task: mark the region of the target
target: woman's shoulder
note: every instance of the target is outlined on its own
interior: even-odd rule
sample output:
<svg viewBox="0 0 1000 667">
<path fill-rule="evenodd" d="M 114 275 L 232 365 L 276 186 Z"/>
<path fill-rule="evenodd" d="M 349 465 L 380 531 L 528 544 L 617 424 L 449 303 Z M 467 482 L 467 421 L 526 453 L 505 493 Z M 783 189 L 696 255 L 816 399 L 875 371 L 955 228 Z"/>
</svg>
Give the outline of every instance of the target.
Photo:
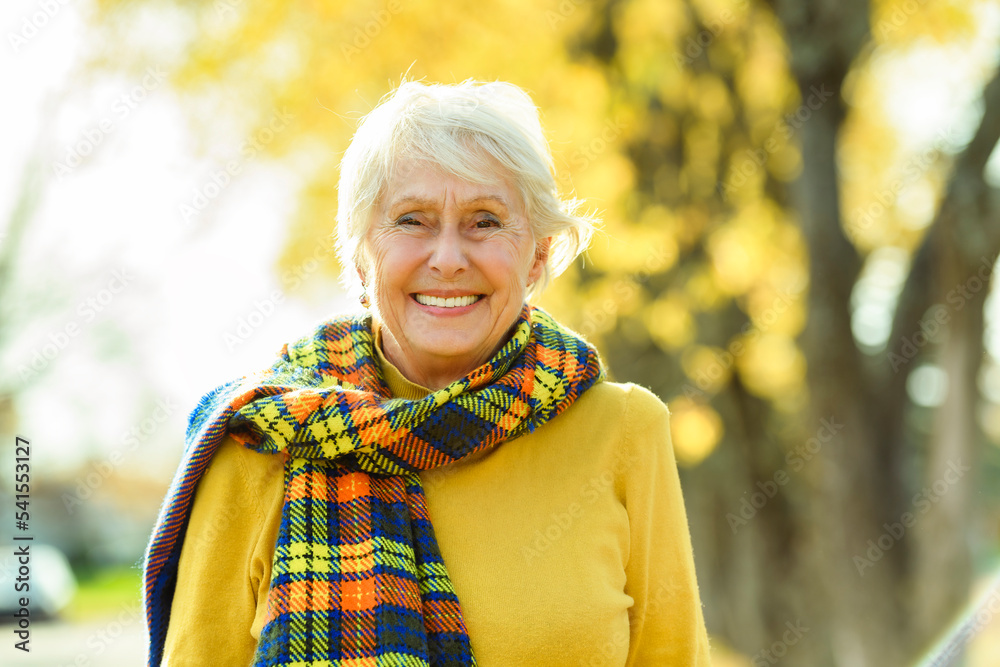
<svg viewBox="0 0 1000 667">
<path fill-rule="evenodd" d="M 283 465 L 284 457 L 280 455 L 259 453 L 244 446 L 228 434 L 222 440 L 201 480 L 199 493 L 214 500 L 248 505 L 253 509 L 264 512 L 265 508 L 273 504 L 275 497 L 283 493 Z"/>
<path fill-rule="evenodd" d="M 596 385 L 586 392 L 579 400 L 578 412 L 586 423 L 577 424 L 584 432 L 609 441 L 609 446 L 616 448 L 617 456 L 633 463 L 650 464 L 662 454 L 672 459 L 672 445 L 670 433 L 670 414 L 667 405 L 648 388 L 637 384 L 605 381 Z"/>
<path fill-rule="evenodd" d="M 549 431 L 557 441 L 573 443 L 572 447 L 593 447 L 593 456 L 603 460 L 606 456 L 613 460 L 637 460 L 655 456 L 656 451 L 670 446 L 669 412 L 667 406 L 649 389 L 637 384 L 605 381 L 595 385 L 583 393 L 564 415 L 555 420 Z"/>
<path fill-rule="evenodd" d="M 648 388 L 637 384 L 605 381 L 596 384 L 581 395 L 578 401 L 582 406 L 586 406 L 588 411 L 595 410 L 603 415 L 616 414 L 632 419 L 669 418 L 669 410 L 666 404 Z"/>
</svg>

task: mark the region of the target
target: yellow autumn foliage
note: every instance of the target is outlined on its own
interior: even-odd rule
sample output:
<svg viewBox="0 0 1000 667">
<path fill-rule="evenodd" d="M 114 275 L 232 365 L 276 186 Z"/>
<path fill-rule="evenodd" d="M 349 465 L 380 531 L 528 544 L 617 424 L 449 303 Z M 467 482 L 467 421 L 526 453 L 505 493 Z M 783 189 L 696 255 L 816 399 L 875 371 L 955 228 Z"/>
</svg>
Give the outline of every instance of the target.
<svg viewBox="0 0 1000 667">
<path fill-rule="evenodd" d="M 798 224 L 772 187 L 798 178 L 803 164 L 796 131 L 810 114 L 789 70 L 788 49 L 773 13 L 751 0 L 626 0 L 611 4 L 567 0 L 433 3 L 428 0 L 291 0 L 220 0 L 173 3 L 160 0 L 97 0 L 93 19 L 105 44 L 94 65 L 135 73 L 154 63 L 170 71 L 170 82 L 188 109 L 201 149 L 223 161 L 227 149 L 262 131 L 277 112 L 292 120 L 262 146 L 262 155 L 283 160 L 302 177 L 298 203 L 276 271 L 284 288 L 307 298 L 337 289 L 338 265 L 330 249 L 336 202 L 337 164 L 360 118 L 404 78 L 456 83 L 467 78 L 509 80 L 527 89 L 537 103 L 552 148 L 558 185 L 565 195 L 580 197 L 605 220 L 588 253 L 548 289 L 541 305 L 606 348 L 658 352 L 655 363 L 670 367 L 708 397 L 723 391 L 735 372 L 750 392 L 786 408 L 803 395 L 806 361 L 796 343 L 806 319 L 808 259 Z M 843 126 L 837 160 L 842 181 L 841 204 L 846 233 L 863 253 L 882 245 L 915 248 L 948 172 L 948 145 L 929 153 L 899 131 L 884 91 L 887 67 L 914 49 L 962 44 L 975 35 L 985 1 L 873 0 L 871 47 L 849 76 L 843 93 L 852 110 Z M 684 398 L 672 403 L 678 458 L 691 465 L 703 459 L 724 437 L 720 417 L 710 406 Z M 295 270 L 308 261 L 319 267 L 304 281 Z"/>
</svg>

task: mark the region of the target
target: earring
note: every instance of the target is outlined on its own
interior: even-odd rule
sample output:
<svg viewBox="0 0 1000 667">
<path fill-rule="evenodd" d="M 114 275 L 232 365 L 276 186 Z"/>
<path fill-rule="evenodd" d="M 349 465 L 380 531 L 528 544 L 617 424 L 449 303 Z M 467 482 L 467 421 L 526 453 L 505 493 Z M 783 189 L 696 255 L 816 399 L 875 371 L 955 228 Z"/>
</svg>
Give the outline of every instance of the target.
<svg viewBox="0 0 1000 667">
<path fill-rule="evenodd" d="M 370 306 L 370 300 L 363 286 L 363 291 L 359 299 L 362 306 L 367 310 Z"/>
</svg>

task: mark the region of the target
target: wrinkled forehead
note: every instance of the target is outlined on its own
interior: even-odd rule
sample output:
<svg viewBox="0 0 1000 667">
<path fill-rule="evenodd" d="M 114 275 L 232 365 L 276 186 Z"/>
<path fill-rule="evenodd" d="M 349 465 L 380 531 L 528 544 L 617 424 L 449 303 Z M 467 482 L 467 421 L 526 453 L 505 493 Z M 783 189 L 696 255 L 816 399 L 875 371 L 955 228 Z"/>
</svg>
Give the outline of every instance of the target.
<svg viewBox="0 0 1000 667">
<path fill-rule="evenodd" d="M 459 197 L 464 200 L 491 199 L 502 202 L 513 213 L 523 213 L 525 208 L 524 198 L 512 173 L 495 158 L 479 147 L 472 147 L 460 162 L 442 160 L 435 156 L 421 154 L 405 153 L 397 157 L 390 165 L 387 182 L 382 185 L 377 208 L 383 210 L 404 199 L 429 199 L 440 195 L 441 191 L 436 185 L 452 176 L 463 183 Z"/>
</svg>

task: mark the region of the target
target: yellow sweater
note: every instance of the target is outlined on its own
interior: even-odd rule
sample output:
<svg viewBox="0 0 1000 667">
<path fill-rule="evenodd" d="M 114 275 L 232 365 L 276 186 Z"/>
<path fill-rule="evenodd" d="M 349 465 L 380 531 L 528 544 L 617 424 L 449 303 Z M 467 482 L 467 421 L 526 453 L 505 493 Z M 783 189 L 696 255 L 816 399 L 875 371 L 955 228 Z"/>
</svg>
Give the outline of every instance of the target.
<svg viewBox="0 0 1000 667">
<path fill-rule="evenodd" d="M 606 666 L 709 665 L 708 642 L 696 584 L 688 527 L 669 433 L 669 414 L 665 405 L 647 390 L 634 385 L 602 383 L 585 392 L 568 410 L 531 433 L 447 467 L 420 473 L 435 534 L 461 604 L 479 667 L 571 665 Z M 278 530 L 284 489 L 281 457 L 258 454 L 226 438 L 199 484 L 182 551 L 163 660 L 170 667 L 250 665 L 265 615 L 273 552 Z M 429 391 L 411 383 L 380 355 L 383 374 L 394 396 L 417 400 Z"/>
</svg>

